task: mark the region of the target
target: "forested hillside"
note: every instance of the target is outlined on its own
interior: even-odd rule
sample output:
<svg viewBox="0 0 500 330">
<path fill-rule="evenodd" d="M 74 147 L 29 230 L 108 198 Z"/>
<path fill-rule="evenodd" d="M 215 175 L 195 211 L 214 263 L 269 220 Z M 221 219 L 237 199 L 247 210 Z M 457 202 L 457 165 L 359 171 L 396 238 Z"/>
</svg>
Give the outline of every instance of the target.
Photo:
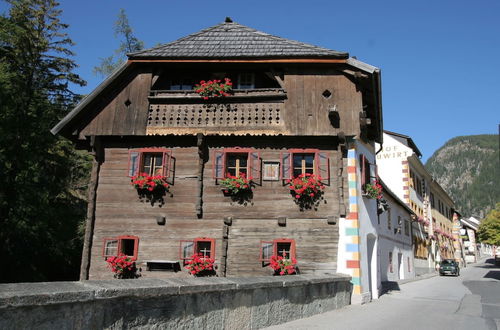
<svg viewBox="0 0 500 330">
<path fill-rule="evenodd" d="M 499 152 L 499 135 L 473 135 L 456 137 L 448 141 L 429 158 L 425 165 L 428 170 L 437 181 L 450 195 L 455 202 L 457 209 L 465 217 L 474 216 L 482 219 L 494 206 L 496 202 L 500 202 L 500 175 Z"/>
</svg>

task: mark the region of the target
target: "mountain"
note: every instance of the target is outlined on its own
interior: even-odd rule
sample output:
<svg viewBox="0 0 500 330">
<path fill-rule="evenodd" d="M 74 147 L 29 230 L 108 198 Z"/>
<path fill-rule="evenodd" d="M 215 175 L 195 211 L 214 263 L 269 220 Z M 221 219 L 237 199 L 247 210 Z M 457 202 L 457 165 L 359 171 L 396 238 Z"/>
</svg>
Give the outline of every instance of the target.
<svg viewBox="0 0 500 330">
<path fill-rule="evenodd" d="M 454 201 L 457 209 L 464 217 L 474 216 L 481 219 L 494 207 L 496 202 L 500 202 L 500 192 L 499 135 L 472 135 L 455 137 L 447 142 L 432 155 L 424 165 L 427 169 Z"/>
</svg>

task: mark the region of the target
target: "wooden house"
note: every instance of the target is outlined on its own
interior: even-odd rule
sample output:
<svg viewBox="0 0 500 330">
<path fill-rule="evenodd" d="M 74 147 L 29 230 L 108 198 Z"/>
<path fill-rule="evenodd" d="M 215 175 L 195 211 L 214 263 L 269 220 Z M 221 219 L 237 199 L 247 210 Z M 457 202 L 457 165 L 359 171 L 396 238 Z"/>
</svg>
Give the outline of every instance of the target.
<svg viewBox="0 0 500 330">
<path fill-rule="evenodd" d="M 371 145 L 382 140 L 382 127 L 379 70 L 344 53 L 270 35 L 225 19 L 224 22 L 164 45 L 130 54 L 126 63 L 119 68 L 52 129 L 52 134 L 60 134 L 74 141 L 78 147 L 92 150 L 94 158 L 90 187 L 87 226 L 81 273 L 81 279 L 103 279 L 113 277 L 105 261 L 106 257 L 122 253 L 132 256 L 143 269 L 143 277 L 188 276 L 183 266 L 192 253 L 200 253 L 215 258 L 217 276 L 244 276 L 273 274 L 268 265 L 270 256 L 283 253 L 296 258 L 300 273 L 333 273 L 337 271 L 339 231 L 338 221 L 348 213 L 347 142 L 355 137 Z M 287 180 L 302 174 L 315 176 L 325 189 L 309 199 L 297 199 Z M 130 178 L 144 172 L 163 175 L 168 183 L 168 190 L 159 195 L 135 189 Z M 233 90 L 228 96 L 203 98 L 194 89 L 199 81 L 222 80 L 226 78 L 231 79 Z M 227 194 L 221 182 L 228 176 L 243 173 L 250 179 L 251 190 L 243 194 Z"/>
</svg>

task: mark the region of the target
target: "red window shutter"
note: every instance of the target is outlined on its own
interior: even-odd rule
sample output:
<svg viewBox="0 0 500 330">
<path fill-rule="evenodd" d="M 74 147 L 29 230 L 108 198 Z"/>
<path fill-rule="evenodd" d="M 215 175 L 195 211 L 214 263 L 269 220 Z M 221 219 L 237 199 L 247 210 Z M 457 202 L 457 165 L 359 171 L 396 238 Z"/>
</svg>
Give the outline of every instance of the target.
<svg viewBox="0 0 500 330">
<path fill-rule="evenodd" d="M 163 174 L 166 178 L 166 180 L 169 184 L 173 185 L 174 183 L 174 168 L 175 162 L 174 164 L 174 159 L 172 156 L 172 151 L 168 150 L 163 152 Z"/>
<path fill-rule="evenodd" d="M 213 167 L 213 178 L 216 179 L 223 179 L 225 176 L 225 155 L 224 151 L 220 150 L 215 150 L 214 152 Z"/>
<path fill-rule="evenodd" d="M 251 151 L 253 152 L 249 152 L 248 157 L 249 171 L 248 175 L 248 179 L 253 181 L 254 183 L 259 184 L 261 183 L 261 159 L 259 153 L 255 151 Z"/>
<path fill-rule="evenodd" d="M 329 156 L 327 152 L 317 152 L 315 156 L 316 159 L 317 169 L 316 173 L 318 173 L 321 182 L 329 185 L 330 183 L 330 171 L 329 160 Z"/>
<path fill-rule="evenodd" d="M 179 253 L 179 259 L 183 261 L 189 260 L 194 255 L 195 247 L 195 242 L 192 240 L 180 240 Z"/>
<path fill-rule="evenodd" d="M 293 174 L 292 165 L 292 155 L 294 154 L 288 151 L 283 151 L 285 152 L 281 152 L 281 157 L 280 155 L 281 163 L 281 180 L 293 179 L 292 178 L 292 172 Z"/>
<path fill-rule="evenodd" d="M 141 152 L 140 152 L 136 150 L 130 150 L 129 153 L 128 175 L 130 177 L 134 176 L 138 174 L 139 174 L 140 162 L 141 156 Z"/>
<path fill-rule="evenodd" d="M 274 245 L 272 241 L 261 241 L 260 254 L 260 258 L 258 259 L 262 262 L 269 262 L 271 257 L 272 256 L 276 253 L 274 252 L 275 248 Z"/>
<path fill-rule="evenodd" d="M 360 173 L 361 179 L 360 177 L 361 185 L 361 186 L 364 192 L 364 187 L 367 182 L 366 181 L 366 170 L 367 172 L 366 165 L 366 159 L 364 155 L 360 155 L 359 159 L 360 161 Z"/>
</svg>

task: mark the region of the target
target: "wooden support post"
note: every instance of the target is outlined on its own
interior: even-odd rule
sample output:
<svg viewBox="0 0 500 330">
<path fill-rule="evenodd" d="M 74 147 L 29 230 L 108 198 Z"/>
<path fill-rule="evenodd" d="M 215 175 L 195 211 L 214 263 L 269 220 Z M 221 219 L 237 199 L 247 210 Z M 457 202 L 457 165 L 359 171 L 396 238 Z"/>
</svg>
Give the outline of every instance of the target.
<svg viewBox="0 0 500 330">
<path fill-rule="evenodd" d="M 338 136 L 338 140 L 337 151 L 338 149 L 337 166 L 338 170 L 337 177 L 337 186 L 339 197 L 338 199 L 339 203 L 339 216 L 345 218 L 347 215 L 347 211 L 345 198 L 344 193 L 344 173 L 347 173 L 347 165 L 344 161 L 344 157 L 343 156 L 346 150 L 346 138 L 344 132 L 339 132 Z"/>
<path fill-rule="evenodd" d="M 221 245 L 222 251 L 222 255 L 220 265 L 220 274 L 222 277 L 226 277 L 227 269 L 227 255 L 228 247 L 229 241 L 228 243 L 230 225 L 226 224 L 226 218 L 224 221 L 223 232 L 222 247 Z M 232 218 L 229 217 L 231 220 L 232 222 Z"/>
<path fill-rule="evenodd" d="M 93 234 L 95 221 L 95 215 L 97 191 L 100 167 L 104 157 L 101 142 L 99 138 L 100 137 L 92 136 L 90 140 L 90 145 L 92 149 L 93 161 L 91 176 L 88 188 L 88 203 L 85 232 L 80 274 L 80 281 L 87 280 L 89 279 L 89 274 L 91 255 Z"/>
<path fill-rule="evenodd" d="M 205 143 L 203 134 L 199 133 L 197 136 L 197 144 L 199 157 L 198 176 L 198 181 L 197 185 L 198 189 L 197 193 L 196 212 L 198 218 L 201 219 L 203 216 L 203 177 L 205 158 Z"/>
</svg>

